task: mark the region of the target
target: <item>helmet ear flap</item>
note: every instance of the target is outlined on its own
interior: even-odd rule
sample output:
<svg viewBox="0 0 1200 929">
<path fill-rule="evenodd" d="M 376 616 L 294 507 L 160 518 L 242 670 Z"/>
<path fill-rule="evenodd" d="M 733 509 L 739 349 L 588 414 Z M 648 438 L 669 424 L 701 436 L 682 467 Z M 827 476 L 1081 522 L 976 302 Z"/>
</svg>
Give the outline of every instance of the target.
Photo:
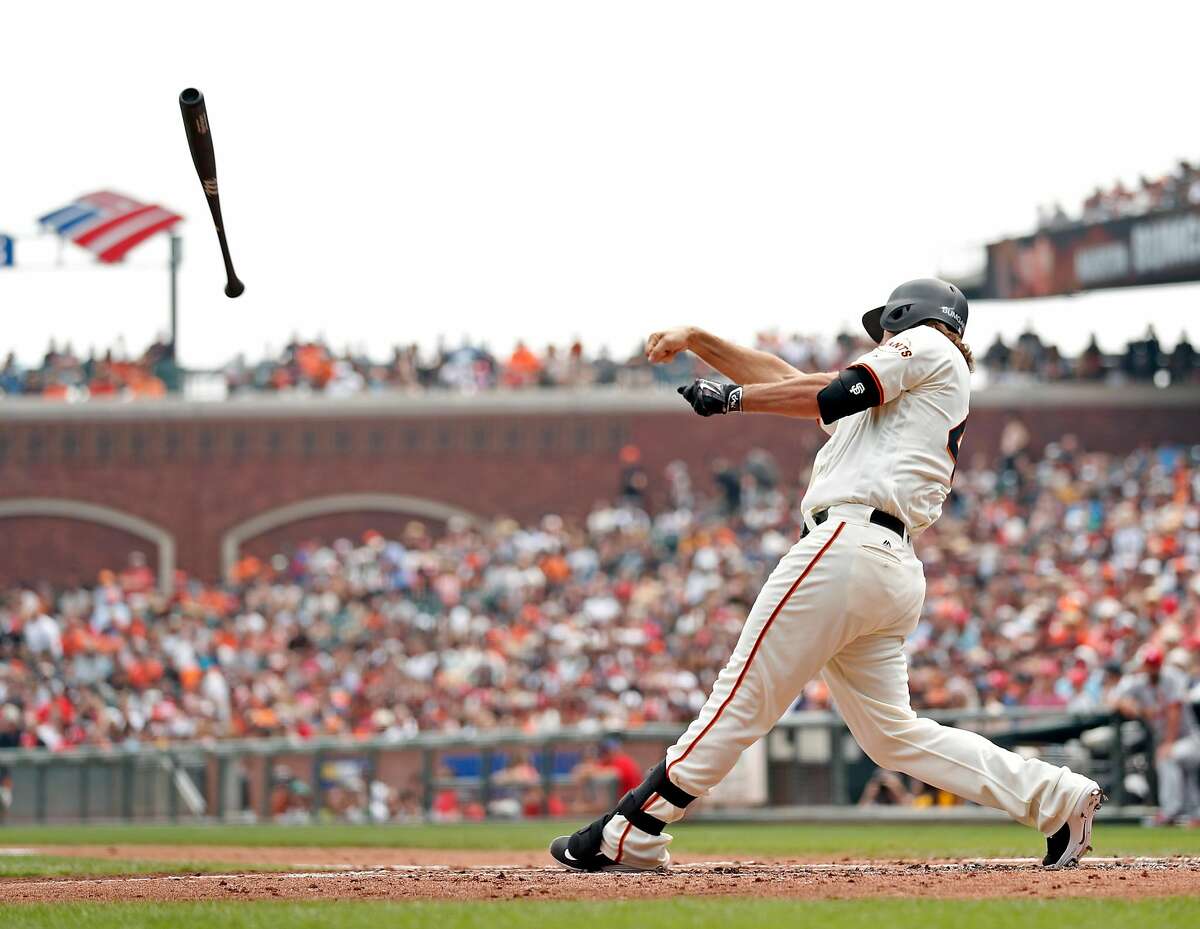
<svg viewBox="0 0 1200 929">
<path fill-rule="evenodd" d="M 884 332 L 882 325 L 882 317 L 885 307 L 876 307 L 863 314 L 862 321 L 863 326 L 874 343 L 878 344 L 882 343 Z"/>
</svg>

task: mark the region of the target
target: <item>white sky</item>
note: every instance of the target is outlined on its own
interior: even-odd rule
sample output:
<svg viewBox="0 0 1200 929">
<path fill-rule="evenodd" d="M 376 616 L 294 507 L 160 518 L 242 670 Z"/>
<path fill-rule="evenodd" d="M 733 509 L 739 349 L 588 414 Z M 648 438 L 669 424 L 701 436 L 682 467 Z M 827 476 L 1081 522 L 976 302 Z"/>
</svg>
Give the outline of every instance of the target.
<svg viewBox="0 0 1200 929">
<path fill-rule="evenodd" d="M 35 217 L 94 189 L 109 187 L 186 213 L 180 340 L 184 362 L 204 366 L 283 344 L 292 332 L 385 353 L 392 342 L 481 337 L 503 351 L 521 334 L 538 343 L 577 336 L 624 352 L 652 327 L 690 321 L 743 340 L 762 327 L 836 332 L 904 279 L 962 266 L 965 249 L 1033 224 L 1036 203 L 1060 199 L 1072 210 L 1094 185 L 1169 170 L 1177 158 L 1200 156 L 1195 127 L 1195 65 L 1200 6 L 1180 3 L 968 3 L 540 2 L 135 3 L 7 3 L 0 17 L 0 232 L 31 234 Z M 67 246 L 71 270 L 0 271 L 1 345 L 32 361 L 53 336 L 105 348 L 119 335 L 138 350 L 166 325 L 165 237 L 134 252 L 129 269 L 94 269 L 83 251 Z M 227 301 L 212 225 L 186 148 L 176 96 L 186 86 L 199 86 L 208 100 L 227 228 L 246 295 Z M 1088 296 L 1033 309 L 976 306 L 968 336 L 981 345 L 996 327 L 1019 329 L 1045 312 L 1066 333 L 1092 325 Z M 1172 343 L 1198 289 L 1172 288 L 1163 341 Z M 46 243 L 19 244 L 18 258 L 47 265 L 57 249 Z M 1101 344 L 1125 338 L 1120 307 L 1109 312 Z"/>
</svg>

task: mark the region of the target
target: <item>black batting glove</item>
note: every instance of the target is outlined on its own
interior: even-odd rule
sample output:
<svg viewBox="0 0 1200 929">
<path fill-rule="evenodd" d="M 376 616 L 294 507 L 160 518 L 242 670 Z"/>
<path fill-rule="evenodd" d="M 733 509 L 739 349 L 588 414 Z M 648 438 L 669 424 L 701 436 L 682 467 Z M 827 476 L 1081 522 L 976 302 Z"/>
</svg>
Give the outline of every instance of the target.
<svg viewBox="0 0 1200 929">
<path fill-rule="evenodd" d="M 684 397 L 697 414 L 705 417 L 718 414 L 724 414 L 741 411 L 742 385 L 726 384 L 705 379 L 697 379 L 690 385 L 678 388 L 678 393 Z"/>
</svg>

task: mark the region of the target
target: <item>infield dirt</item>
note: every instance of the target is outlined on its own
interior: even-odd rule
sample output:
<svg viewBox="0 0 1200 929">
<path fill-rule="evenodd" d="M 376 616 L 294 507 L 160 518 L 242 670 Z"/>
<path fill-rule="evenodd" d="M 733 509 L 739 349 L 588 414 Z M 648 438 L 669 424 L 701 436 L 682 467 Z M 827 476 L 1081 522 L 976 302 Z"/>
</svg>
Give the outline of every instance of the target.
<svg viewBox="0 0 1200 929">
<path fill-rule="evenodd" d="M 293 900 L 352 899 L 397 900 L 563 899 L 592 900 L 724 895 L 826 899 L 884 896 L 958 898 L 1103 896 L 1129 898 L 1200 894 L 1200 858 L 1086 859 L 1079 868 L 1058 872 L 1044 871 L 1035 861 L 1023 859 L 936 861 L 837 862 L 765 861 L 717 862 L 688 859 L 661 873 L 584 875 L 548 867 L 541 852 L 400 849 L 237 848 L 213 846 L 87 846 L 37 849 L 38 854 L 66 854 L 98 858 L 121 859 L 222 862 L 297 867 L 297 872 L 0 880 L 0 897 L 12 903 L 95 901 Z"/>
</svg>

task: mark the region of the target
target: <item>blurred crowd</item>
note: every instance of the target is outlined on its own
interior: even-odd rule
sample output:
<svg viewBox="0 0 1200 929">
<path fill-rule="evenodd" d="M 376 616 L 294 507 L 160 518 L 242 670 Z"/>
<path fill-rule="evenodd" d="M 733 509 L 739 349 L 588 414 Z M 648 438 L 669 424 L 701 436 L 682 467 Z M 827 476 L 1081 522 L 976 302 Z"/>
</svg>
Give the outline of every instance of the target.
<svg viewBox="0 0 1200 929">
<path fill-rule="evenodd" d="M 504 518 L 482 527 L 452 522 L 438 533 L 415 521 L 395 540 L 369 532 L 360 539 L 310 543 L 266 560 L 245 556 L 225 585 L 182 578 L 175 596 L 159 595 L 147 560 L 135 554 L 120 572 L 104 571 L 89 588 L 61 589 L 34 583 L 0 593 L 0 746 L 136 745 L 236 737 L 326 735 L 399 739 L 420 731 L 467 734 L 504 726 L 535 735 L 571 725 L 615 732 L 653 722 L 686 723 L 698 712 L 767 573 L 799 535 L 798 486 L 766 452 L 754 451 L 742 462 L 718 461 L 709 475 L 693 475 L 678 461 L 662 475 L 646 475 L 633 448 L 625 450 L 619 496 L 575 523 L 550 514 L 528 526 Z M 1156 448 L 1119 456 L 1087 452 L 1068 437 L 1032 456 L 1022 426 L 1007 428 L 999 460 L 960 469 L 942 519 L 916 542 L 929 581 L 923 616 L 908 644 L 912 698 L 917 708 L 1001 710 L 1007 707 L 1058 707 L 1081 711 L 1118 709 L 1146 720 L 1159 740 L 1200 753 L 1200 731 L 1166 725 L 1171 694 L 1193 724 L 1200 679 L 1200 446 Z M 828 691 L 818 678 L 799 696 L 795 709 L 829 709 Z"/>
<path fill-rule="evenodd" d="M 54 400 L 71 401 L 99 398 L 137 399 L 162 397 L 170 391 L 178 390 L 182 382 L 182 373 L 176 365 L 170 344 L 159 338 L 139 355 L 131 355 L 121 343 L 101 355 L 93 351 L 84 358 L 68 344 L 61 347 L 52 341 L 38 366 L 22 366 L 11 351 L 0 367 L 0 396 L 36 395 Z"/>
<path fill-rule="evenodd" d="M 234 396 L 244 393 L 295 391 L 347 395 L 376 390 L 447 390 L 467 393 L 500 389 L 629 384 L 628 363 L 614 361 L 605 350 L 593 356 L 586 353 L 578 341 L 565 348 L 550 345 L 540 352 L 519 340 L 509 355 L 494 354 L 486 345 L 465 343 L 454 349 L 440 343 L 433 352 L 423 352 L 415 345 L 394 347 L 387 361 L 374 361 L 364 353 L 347 350 L 337 354 L 322 341 L 306 342 L 292 341 L 279 356 L 250 363 L 240 356 L 223 369 L 228 394 Z"/>
<path fill-rule="evenodd" d="M 552 344 L 536 350 L 520 340 L 508 355 L 494 353 L 485 345 L 464 344 L 454 349 L 441 344 L 428 353 L 413 345 L 394 347 L 386 361 L 373 360 L 366 352 L 347 349 L 339 353 L 323 341 L 292 341 L 277 355 L 252 362 L 240 355 L 217 372 L 223 396 L 232 397 L 269 393 L 307 395 L 347 396 L 376 391 L 444 391 L 462 393 L 545 388 L 617 387 L 632 388 L 674 384 L 706 369 L 691 355 L 682 355 L 669 365 L 650 366 L 638 345 L 622 360 L 614 360 L 606 348 L 591 354 L 577 341 L 564 348 Z M 158 341 L 139 357 L 131 359 L 121 347 L 99 358 L 93 352 L 84 360 L 69 346 L 51 345 L 39 366 L 25 368 L 10 354 L 0 370 L 0 395 L 38 395 L 62 401 L 117 395 L 127 399 L 164 395 L 168 385 L 182 382 L 171 361 L 169 347 Z M 811 337 L 762 335 L 758 342 L 798 365 L 839 367 L 869 348 L 865 340 L 844 335 L 831 340 Z"/>
<path fill-rule="evenodd" d="M 1200 356 L 1191 344 L 1186 334 L 1182 334 L 1170 351 L 1165 349 L 1152 326 L 1143 338 L 1130 341 L 1121 354 L 1106 354 L 1101 351 L 1093 335 L 1084 350 L 1074 357 L 1064 356 L 1055 345 L 1045 343 L 1033 330 L 1028 330 L 1009 344 L 998 336 L 977 358 L 990 384 L 1071 381 L 1117 384 L 1136 382 L 1152 383 L 1161 387 L 1177 384 L 1200 384 Z"/>
<path fill-rule="evenodd" d="M 1156 178 L 1142 175 L 1135 186 L 1129 187 L 1119 180 L 1108 188 L 1098 187 L 1082 202 L 1078 215 L 1072 216 L 1058 203 L 1038 209 L 1038 230 L 1051 230 L 1133 216 L 1137 216 L 1200 205 L 1200 166 L 1181 159 L 1173 171 Z"/>
<path fill-rule="evenodd" d="M 250 362 L 240 355 L 218 372 L 194 374 L 224 397 L 265 394 L 347 396 L 377 391 L 440 391 L 468 393 L 502 390 L 597 387 L 636 388 L 671 386 L 708 371 L 692 355 L 683 354 L 669 365 L 649 366 L 636 345 L 626 357 L 616 360 L 604 349 L 592 354 L 577 341 L 564 348 L 549 344 L 538 351 L 522 341 L 507 355 L 494 354 L 484 345 L 441 346 L 429 353 L 413 345 L 394 348 L 386 361 L 373 360 L 364 352 L 346 350 L 339 353 L 320 340 L 290 342 L 279 355 Z M 1080 355 L 1070 358 L 1029 330 L 1008 345 L 998 337 L 979 358 L 989 382 L 1029 381 L 1152 382 L 1161 385 L 1200 382 L 1200 359 L 1184 334 L 1168 352 L 1151 329 L 1143 339 L 1130 342 L 1122 353 L 1104 354 L 1094 339 Z M 101 356 L 80 357 L 71 347 L 51 345 L 39 366 L 23 367 L 11 353 L 0 368 L 0 395 L 37 395 L 56 400 L 75 401 L 98 397 L 141 398 L 162 396 L 184 384 L 186 374 L 176 366 L 169 345 L 159 340 L 135 358 L 119 347 Z M 832 338 L 770 332 L 757 335 L 755 346 L 777 354 L 802 371 L 839 369 L 873 347 L 865 338 L 845 333 Z"/>
<path fill-rule="evenodd" d="M 574 724 L 615 731 L 653 721 L 687 722 L 700 707 L 766 574 L 799 535 L 796 486 L 763 451 L 739 464 L 724 462 L 701 481 L 678 462 L 662 477 L 642 475 L 635 455 L 627 456 L 621 499 L 596 507 L 582 523 L 549 515 L 529 526 L 503 519 L 481 527 L 452 523 L 437 535 L 416 521 L 396 540 L 369 533 L 361 539 L 308 544 L 266 561 L 247 556 L 225 586 L 185 581 L 170 599 L 153 591 L 153 574 L 140 556 L 118 573 L 104 571 L 91 588 L 59 590 L 36 584 L 6 591 L 0 599 L 0 740 L 58 750 L 81 744 L 121 744 L 246 736 L 403 736 L 420 731 L 469 732 L 507 726 L 535 734 Z M 961 469 L 942 520 L 917 542 L 929 581 L 924 616 L 911 641 L 913 700 L 919 707 L 1103 706 L 1146 647 L 1160 649 L 1166 664 L 1195 681 L 1200 639 L 1200 447 L 1156 449 L 1118 457 L 1085 452 L 1068 439 L 1032 458 L 1015 423 L 1005 437 L 1007 454 L 993 465 Z M 796 706 L 823 709 L 829 700 L 820 680 L 809 685 Z M 664 489 L 662 506 L 649 507 L 643 491 L 657 480 Z"/>
<path fill-rule="evenodd" d="M 1068 438 L 1037 459 L 1024 454 L 1023 428 L 1013 423 L 1005 434 L 1006 454 L 995 468 L 961 469 L 944 516 L 917 546 L 929 580 L 924 616 L 911 641 L 913 702 L 929 707 L 1066 706 L 1077 710 L 1112 707 L 1112 693 L 1126 673 L 1141 673 L 1146 650 L 1156 649 L 1168 665 L 1194 679 L 1200 654 L 1200 447 L 1158 449 L 1117 456 L 1086 453 Z"/>
</svg>

